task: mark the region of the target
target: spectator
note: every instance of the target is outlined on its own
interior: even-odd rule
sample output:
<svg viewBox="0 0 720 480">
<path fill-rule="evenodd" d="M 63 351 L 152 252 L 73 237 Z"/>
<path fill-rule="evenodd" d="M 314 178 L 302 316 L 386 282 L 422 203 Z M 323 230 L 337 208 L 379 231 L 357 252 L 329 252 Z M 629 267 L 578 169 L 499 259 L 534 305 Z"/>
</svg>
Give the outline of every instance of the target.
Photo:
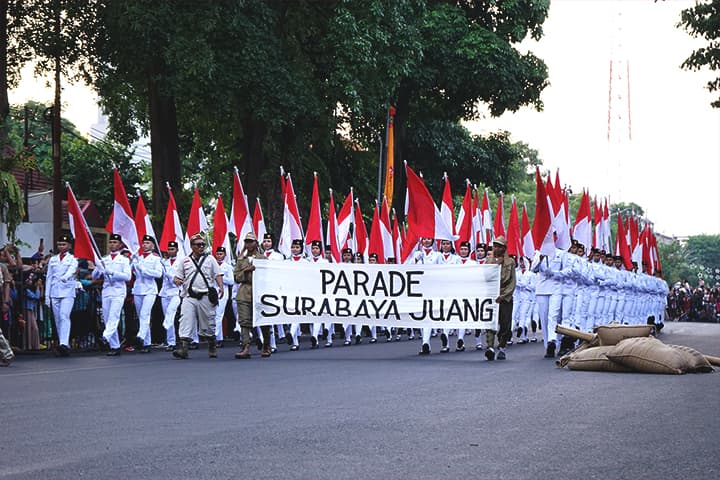
<svg viewBox="0 0 720 480">
<path fill-rule="evenodd" d="M 25 323 L 23 348 L 27 350 L 40 350 L 39 333 L 37 322 L 37 313 L 39 304 L 39 300 L 43 297 L 42 286 L 42 281 L 37 277 L 35 273 L 30 272 L 27 277 L 24 283 L 25 290 L 24 294 L 25 300 L 24 317 Z"/>
</svg>

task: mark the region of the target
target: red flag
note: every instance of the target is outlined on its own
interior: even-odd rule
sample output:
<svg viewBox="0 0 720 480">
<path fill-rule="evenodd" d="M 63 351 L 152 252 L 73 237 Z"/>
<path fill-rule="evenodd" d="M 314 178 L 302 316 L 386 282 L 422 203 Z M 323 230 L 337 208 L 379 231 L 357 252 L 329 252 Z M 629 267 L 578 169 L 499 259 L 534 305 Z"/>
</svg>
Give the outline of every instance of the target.
<svg viewBox="0 0 720 480">
<path fill-rule="evenodd" d="M 338 225 L 332 189 L 329 189 L 330 198 L 329 199 L 329 208 L 326 244 L 330 246 L 330 250 L 335 263 L 341 263 L 341 252 L 338 239 Z"/>
<path fill-rule="evenodd" d="M 190 238 L 194 235 L 200 233 L 206 233 L 209 228 L 202 206 L 198 188 L 195 188 L 186 230 L 185 241 L 184 240 L 186 253 L 191 251 L 190 244 Z"/>
<path fill-rule="evenodd" d="M 173 241 L 178 243 L 178 257 L 182 259 L 186 254 L 184 246 L 183 235 L 179 217 L 177 210 L 175 199 L 169 184 L 166 184 L 167 186 L 169 198 L 159 248 L 162 251 L 167 251 L 168 242 Z"/>
<path fill-rule="evenodd" d="M 533 242 L 536 250 L 545 255 L 554 255 L 555 249 L 553 235 L 551 214 L 548 202 L 548 196 L 544 185 L 540 176 L 539 167 L 536 170 L 536 209 L 532 232 L 533 232 Z"/>
<path fill-rule="evenodd" d="M 244 239 L 247 233 L 252 232 L 258 234 L 253 229 L 252 221 L 249 210 L 247 199 L 243 189 L 237 168 L 235 168 L 233 178 L 233 196 L 231 208 L 230 219 L 228 227 L 228 233 L 233 233 L 237 239 L 236 248 L 236 254 L 242 250 L 244 243 Z M 262 237 L 258 235 L 257 238 L 262 242 Z"/>
<path fill-rule="evenodd" d="M 503 194 L 501 191 L 498 196 L 498 200 L 496 213 L 495 222 L 493 227 L 494 237 L 502 236 L 506 236 L 506 233 L 504 225 L 504 213 Z"/>
<path fill-rule="evenodd" d="M 254 211 L 252 220 L 253 224 L 253 229 L 256 233 L 258 241 L 262 242 L 267 231 L 265 225 L 263 213 L 261 208 L 260 199 L 256 197 L 256 203 Z"/>
<path fill-rule="evenodd" d="M 114 204 L 112 213 L 105 230 L 120 235 L 123 242 L 131 252 L 138 252 L 140 248 L 137 231 L 131 209 L 126 192 L 116 167 L 113 171 L 114 195 Z"/>
<path fill-rule="evenodd" d="M 520 229 L 517 208 L 515 199 L 513 195 L 507 234 L 507 252 L 511 255 L 515 255 L 518 259 L 522 254 L 522 247 Z"/>
<path fill-rule="evenodd" d="M 92 238 L 87 223 L 71 188 L 66 182 L 67 197 L 68 221 L 72 235 L 74 238 L 73 253 L 76 258 L 89 260 L 94 262 L 97 265 L 101 263 L 101 259 L 96 246 L 94 247 Z"/>
<path fill-rule="evenodd" d="M 319 196 L 317 172 L 313 172 L 313 186 L 310 211 L 306 232 L 305 243 L 306 250 L 309 254 L 312 241 L 319 241 L 323 244 L 322 248 L 324 252 L 324 237 L 322 229 L 322 225 L 321 210 Z"/>
<path fill-rule="evenodd" d="M 148 214 L 140 191 L 137 191 L 138 200 L 136 208 L 135 223 L 138 235 L 138 242 L 141 243 L 144 236 L 147 235 L 151 236 L 157 245 L 157 238 Z"/>
<path fill-rule="evenodd" d="M 216 252 L 217 248 L 221 246 L 225 246 L 227 253 L 231 253 L 228 249 L 229 244 L 228 229 L 228 222 L 225 211 L 221 193 L 218 198 L 214 214 L 213 225 L 213 229 L 212 252 Z M 241 244 L 241 239 L 237 242 Z"/>
<path fill-rule="evenodd" d="M 452 227 L 448 226 L 443 219 L 428 190 L 424 183 L 405 162 L 407 176 L 408 204 L 408 212 L 407 217 L 410 230 L 420 237 L 454 241 L 455 237 L 452 231 Z"/>
</svg>

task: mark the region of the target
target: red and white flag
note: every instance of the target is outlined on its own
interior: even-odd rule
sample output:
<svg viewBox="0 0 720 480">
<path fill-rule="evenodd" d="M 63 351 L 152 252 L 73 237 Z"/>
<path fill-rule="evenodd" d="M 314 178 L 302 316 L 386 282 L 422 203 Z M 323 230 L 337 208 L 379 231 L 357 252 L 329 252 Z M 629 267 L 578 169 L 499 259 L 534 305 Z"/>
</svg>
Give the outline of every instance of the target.
<svg viewBox="0 0 720 480">
<path fill-rule="evenodd" d="M 506 236 L 504 217 L 504 204 L 503 193 L 499 191 L 496 213 L 495 221 L 493 226 L 494 238 L 501 236 Z"/>
<path fill-rule="evenodd" d="M 607 253 L 611 252 L 611 239 L 610 218 L 607 200 L 607 198 L 605 198 L 604 202 L 602 222 L 602 249 L 606 250 Z"/>
<path fill-rule="evenodd" d="M 140 191 L 136 191 L 138 199 L 135 216 L 135 223 L 137 231 L 139 244 L 141 244 L 142 240 L 145 235 L 151 236 L 154 240 L 159 251 L 159 245 L 157 245 L 157 239 L 150 218 L 148 214 Z"/>
<path fill-rule="evenodd" d="M 548 176 L 546 189 L 549 201 L 552 207 L 551 216 L 552 224 L 556 234 L 555 243 L 556 247 L 563 250 L 567 250 L 571 246 L 571 241 L 568 222 L 565 210 L 565 203 L 564 194 L 559 185 L 559 169 L 556 173 L 556 184 L 554 188 L 549 176 Z"/>
<path fill-rule="evenodd" d="M 190 242 L 190 238 L 194 235 L 200 233 L 204 234 L 208 232 L 209 228 L 208 222 L 203 210 L 198 188 L 196 187 L 194 191 L 194 194 L 191 206 L 184 240 L 186 253 L 191 251 Z"/>
<path fill-rule="evenodd" d="M 384 264 L 386 256 L 385 251 L 385 247 L 383 241 L 380 223 L 380 215 L 379 211 L 380 209 L 376 200 L 371 225 L 368 252 L 371 254 L 376 254 L 378 258 L 378 263 Z"/>
<path fill-rule="evenodd" d="M 443 178 L 444 178 L 444 185 L 442 199 L 440 209 L 440 214 L 446 224 L 452 228 L 453 235 L 456 234 L 455 226 L 454 209 L 453 201 L 449 179 L 445 171 Z"/>
<path fill-rule="evenodd" d="M 590 203 L 589 194 L 585 191 L 583 194 L 573 230 L 575 240 L 576 240 L 585 247 L 586 251 L 589 251 L 592 240 L 592 225 Z"/>
<path fill-rule="evenodd" d="M 530 226 L 526 205 L 524 204 L 523 206 L 521 223 L 522 241 L 522 247 L 524 257 L 532 258 L 534 254 L 535 250 L 532 233 Z"/>
<path fill-rule="evenodd" d="M 353 189 L 351 188 L 339 212 L 338 211 L 337 221 L 338 225 L 337 234 L 339 245 L 341 249 L 350 247 L 353 248 L 350 244 L 350 227 L 354 221 L 354 200 Z"/>
<path fill-rule="evenodd" d="M 167 251 L 168 242 L 173 241 L 178 243 L 178 258 L 182 258 L 186 256 L 182 230 L 174 196 L 170 186 L 166 182 L 169 198 L 159 248 L 162 251 Z"/>
<path fill-rule="evenodd" d="M 492 239 L 493 225 L 492 214 L 489 205 L 489 199 L 487 187 L 484 191 L 484 194 L 480 210 L 482 221 L 481 227 L 484 232 L 484 239 L 483 243 L 490 245 Z"/>
<path fill-rule="evenodd" d="M 330 248 L 331 253 L 334 263 L 341 263 L 341 251 L 338 239 L 338 223 L 332 189 L 329 189 L 329 210 L 326 234 L 326 243 Z"/>
<path fill-rule="evenodd" d="M 533 242 L 536 250 L 542 254 L 548 256 L 554 255 L 555 251 L 555 247 L 553 235 L 552 221 L 547 192 L 540 176 L 539 167 L 536 170 L 536 208 L 532 231 L 533 233 Z"/>
<path fill-rule="evenodd" d="M 598 205 L 596 196 L 593 201 L 593 223 L 594 229 L 593 238 L 593 242 L 592 246 L 596 248 L 600 249 L 602 244 L 601 233 L 602 212 Z"/>
<path fill-rule="evenodd" d="M 394 245 L 392 233 L 392 227 L 390 221 L 388 202 L 388 198 L 384 197 L 381 205 L 379 221 L 380 219 L 380 226 L 385 255 L 386 259 L 394 256 Z"/>
<path fill-rule="evenodd" d="M 254 209 L 252 223 L 253 221 L 253 229 L 257 236 L 259 242 L 263 241 L 264 237 L 267 232 L 264 220 L 264 216 L 261 208 L 260 199 L 256 197 L 256 204 Z"/>
<path fill-rule="evenodd" d="M 228 222 L 221 193 L 218 197 L 213 219 L 213 229 L 212 252 L 216 252 L 217 248 L 221 246 L 225 248 L 228 255 L 231 253 Z"/>
<path fill-rule="evenodd" d="M 472 205 L 472 192 L 469 179 L 466 179 L 466 190 L 461 208 L 458 215 L 455 226 L 455 233 L 459 236 L 455 246 L 456 250 L 459 250 L 460 243 L 465 241 L 470 242 L 470 251 L 474 253 L 475 245 L 475 239 L 473 233 L 472 216 L 473 218 Z"/>
<path fill-rule="evenodd" d="M 407 217 L 409 229 L 416 235 L 423 238 L 432 238 L 438 240 L 447 240 L 454 241 L 456 238 L 452 231 L 452 227 L 447 225 L 440 213 L 424 183 L 405 162 L 407 176 L 408 204 L 408 212 Z"/>
<path fill-rule="evenodd" d="M 359 202 L 356 198 L 355 202 L 354 213 L 354 251 L 363 255 L 366 262 L 369 248 L 368 233 L 365 225 Z"/>
<path fill-rule="evenodd" d="M 520 227 L 515 197 L 513 195 L 506 238 L 507 242 L 507 250 L 508 254 L 513 255 L 518 258 L 523 254 Z"/>
<path fill-rule="evenodd" d="M 100 265 L 102 262 L 98 249 L 90 232 L 89 228 L 75 196 L 69 184 L 66 183 L 67 193 L 67 201 L 68 221 L 71 233 L 74 238 L 73 253 L 76 258 L 93 261 L 96 265 Z"/>
<path fill-rule="evenodd" d="M 403 236 L 400 228 L 398 219 L 394 208 L 393 210 L 393 246 L 394 256 L 396 260 L 396 263 L 403 263 L 401 257 L 403 249 Z"/>
<path fill-rule="evenodd" d="M 250 232 L 256 233 L 253 229 L 252 220 L 250 213 L 246 196 L 244 192 L 237 167 L 235 168 L 233 178 L 233 198 L 231 207 L 230 220 L 228 227 L 228 233 L 233 233 L 236 238 L 236 254 L 239 254 L 243 247 L 246 234 Z M 259 241 L 262 241 L 260 236 L 258 236 Z"/>
<path fill-rule="evenodd" d="M 278 243 L 278 250 L 287 257 L 291 257 L 291 246 L 292 240 L 302 240 L 304 236 L 300 220 L 299 212 L 290 174 L 287 174 L 287 178 L 281 180 L 284 192 L 283 199 L 283 224 Z"/>
<path fill-rule="evenodd" d="M 620 212 L 618 212 L 617 238 L 616 239 L 616 255 L 621 255 L 625 269 L 629 271 L 632 270 L 631 252 L 627 242 L 627 235 L 623 220 Z"/>
<path fill-rule="evenodd" d="M 472 256 L 475 256 L 475 246 L 481 243 L 485 243 L 485 237 L 482 225 L 482 214 L 480 208 L 479 191 L 476 185 L 473 185 L 473 191 L 472 209 L 472 214 L 473 244 Z"/>
<path fill-rule="evenodd" d="M 138 241 L 138 235 L 136 226 L 126 192 L 116 167 L 113 171 L 114 195 L 114 203 L 112 212 L 106 227 L 107 232 L 119 234 L 123 242 L 131 252 L 135 253 L 139 251 L 140 245 Z"/>
<path fill-rule="evenodd" d="M 313 186 L 310 210 L 306 232 L 305 243 L 305 249 L 308 254 L 310 254 L 311 248 L 311 243 L 314 241 L 320 241 L 322 245 L 321 249 L 324 253 L 324 238 L 322 224 L 321 212 L 318 183 L 317 172 L 313 172 Z"/>
</svg>

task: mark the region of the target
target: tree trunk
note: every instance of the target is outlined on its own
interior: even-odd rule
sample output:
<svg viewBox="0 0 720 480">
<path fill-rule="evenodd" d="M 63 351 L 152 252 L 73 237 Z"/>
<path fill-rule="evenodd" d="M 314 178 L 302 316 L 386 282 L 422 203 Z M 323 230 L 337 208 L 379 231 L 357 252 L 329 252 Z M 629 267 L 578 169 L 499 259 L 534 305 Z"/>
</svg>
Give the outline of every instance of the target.
<svg viewBox="0 0 720 480">
<path fill-rule="evenodd" d="M 394 196 L 393 205 L 395 205 L 395 212 L 400 222 L 404 222 L 405 208 L 406 175 L 403 161 L 408 160 L 403 156 L 406 150 L 407 138 L 407 122 L 409 117 L 410 99 L 410 86 L 406 80 L 403 80 L 400 85 L 398 95 L 394 125 L 395 139 L 394 138 L 395 168 L 395 173 Z"/>
<path fill-rule="evenodd" d="M 164 216 L 168 198 L 166 182 L 176 191 L 180 191 L 181 186 L 181 169 L 176 107 L 174 97 L 162 94 L 159 82 L 152 73 L 149 80 L 149 101 L 152 173 L 152 207 L 153 217 L 156 223 L 162 223 Z"/>
<path fill-rule="evenodd" d="M 262 121 L 250 118 L 242 122 L 243 130 L 242 157 L 239 171 L 245 192 L 247 196 L 248 206 L 251 212 L 254 208 L 255 200 L 258 195 L 260 190 L 261 176 L 265 163 L 263 146 L 267 131 L 267 125 Z M 267 210 L 268 206 L 268 202 L 263 202 L 263 206 Z"/>
<path fill-rule="evenodd" d="M 8 36 L 7 28 L 8 24 L 8 0 L 0 0 L 0 48 L 2 51 L 0 58 L 0 146 L 4 146 L 7 141 L 8 136 L 7 127 L 5 122 L 9 114 L 8 85 L 7 74 L 8 62 L 7 58 Z"/>
</svg>

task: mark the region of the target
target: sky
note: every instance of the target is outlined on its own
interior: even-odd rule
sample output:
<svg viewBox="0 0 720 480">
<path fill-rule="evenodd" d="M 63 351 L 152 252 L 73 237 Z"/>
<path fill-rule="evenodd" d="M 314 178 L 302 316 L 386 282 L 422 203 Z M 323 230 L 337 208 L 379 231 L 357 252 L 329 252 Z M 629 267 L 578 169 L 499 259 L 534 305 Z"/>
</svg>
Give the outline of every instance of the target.
<svg viewBox="0 0 720 480">
<path fill-rule="evenodd" d="M 609 198 L 610 203 L 633 202 L 641 206 L 657 232 L 670 236 L 687 236 L 701 234 L 720 234 L 720 110 L 709 106 L 715 97 L 704 88 L 706 83 L 720 72 L 690 72 L 679 68 L 693 50 L 705 45 L 676 26 L 682 9 L 692 7 L 695 1 L 671 0 L 656 2 L 644 0 L 552 0 L 548 19 L 543 26 L 544 36 L 539 42 L 528 40 L 518 47 L 523 51 L 531 51 L 548 65 L 550 85 L 542 93 L 544 109 L 540 112 L 527 108 L 495 118 L 488 117 L 465 125 L 476 134 L 507 129 L 514 141 L 522 141 L 538 151 L 546 169 L 559 170 L 561 182 L 577 193 L 587 188 L 592 195 Z M 625 105 L 629 96 L 632 140 L 608 143 L 608 101 L 611 58 L 618 65 L 629 63 L 629 88 L 622 92 Z M 98 117 L 95 93 L 83 86 L 65 84 L 63 92 L 63 115 L 75 124 L 82 133 L 89 134 Z M 10 92 L 10 104 L 21 104 L 29 98 L 50 103 L 53 95 L 43 80 L 34 80 L 28 67 L 18 89 Z"/>
<path fill-rule="evenodd" d="M 548 65 L 550 86 L 543 91 L 544 110 L 540 112 L 527 108 L 501 116 L 468 123 L 467 127 L 476 134 L 507 129 L 514 141 L 522 141 L 538 151 L 545 167 L 554 173 L 559 168 L 561 182 L 578 192 L 588 188 L 592 196 L 609 197 L 610 202 L 633 202 L 641 206 L 657 232 L 672 236 L 686 236 L 700 234 L 720 234 L 720 110 L 709 107 L 713 97 L 703 86 L 719 73 L 686 71 L 678 68 L 691 52 L 705 43 L 676 28 L 682 9 L 692 7 L 695 1 L 605 0 L 553 0 L 541 41 L 524 41 L 519 49 L 531 51 Z M 629 95 L 632 140 L 623 142 L 608 142 L 608 105 L 611 59 L 630 64 Z"/>
</svg>

